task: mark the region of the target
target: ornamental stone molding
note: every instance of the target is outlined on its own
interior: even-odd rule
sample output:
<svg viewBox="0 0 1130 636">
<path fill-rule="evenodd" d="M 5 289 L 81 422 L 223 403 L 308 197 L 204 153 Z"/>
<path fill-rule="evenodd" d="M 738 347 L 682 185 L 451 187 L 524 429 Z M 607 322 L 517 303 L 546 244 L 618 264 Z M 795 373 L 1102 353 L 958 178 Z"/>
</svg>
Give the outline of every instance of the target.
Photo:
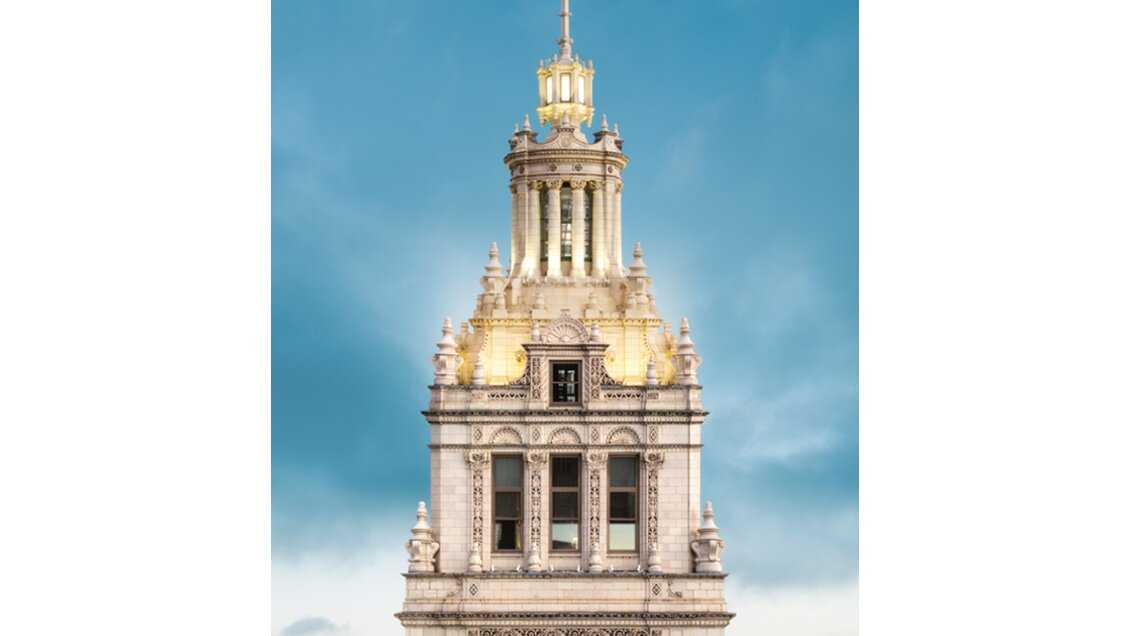
<svg viewBox="0 0 1130 636">
<path fill-rule="evenodd" d="M 583 444 L 580 434 L 574 429 L 570 427 L 561 427 L 556 429 L 549 435 L 549 445 L 578 445 Z"/>
<path fill-rule="evenodd" d="M 640 445 L 641 441 L 637 433 L 631 427 L 619 427 L 610 432 L 607 439 L 607 444 L 612 445 Z"/>
<path fill-rule="evenodd" d="M 504 426 L 496 430 L 491 436 L 489 444 L 494 445 L 522 445 L 523 441 L 521 435 L 517 429 L 508 426 Z"/>
</svg>

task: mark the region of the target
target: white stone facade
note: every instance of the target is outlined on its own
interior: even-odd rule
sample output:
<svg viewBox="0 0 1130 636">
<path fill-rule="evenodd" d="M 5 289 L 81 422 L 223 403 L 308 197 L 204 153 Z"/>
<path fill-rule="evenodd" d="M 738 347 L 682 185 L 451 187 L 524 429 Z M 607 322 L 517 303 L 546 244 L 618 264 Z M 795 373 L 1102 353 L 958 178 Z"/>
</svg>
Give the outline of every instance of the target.
<svg viewBox="0 0 1130 636">
<path fill-rule="evenodd" d="M 561 51 L 539 69 L 540 116 L 554 125 L 551 136 L 542 144 L 527 123 L 514 132 L 505 161 L 512 177 L 510 265 L 504 268 L 492 244 L 473 318 L 456 332 L 447 320 L 433 360 L 436 372 L 425 417 L 430 427 L 431 516 L 422 501 L 406 547 L 409 554 L 404 610 L 397 615 L 411 636 L 693 636 L 722 634 L 733 615 L 726 610 L 721 555 L 724 545 L 709 503 L 700 511 L 700 468 L 704 411 L 696 368 L 701 364 L 685 318 L 677 338 L 660 318 L 639 244 L 627 266 L 621 256 L 621 174 L 627 163 L 619 135 L 603 122 L 591 143 L 569 117 L 591 115 L 593 67 L 573 58 L 568 30 L 569 7 L 563 0 Z M 553 457 L 579 457 L 579 531 L 574 550 L 551 550 L 551 468 Z M 520 549 L 494 550 L 492 464 L 502 457 L 521 458 Z M 610 551 L 609 458 L 636 457 L 634 551 Z M 572 363 L 573 382 L 550 381 L 552 367 Z M 562 73 L 584 82 L 583 94 L 563 92 Z"/>
</svg>

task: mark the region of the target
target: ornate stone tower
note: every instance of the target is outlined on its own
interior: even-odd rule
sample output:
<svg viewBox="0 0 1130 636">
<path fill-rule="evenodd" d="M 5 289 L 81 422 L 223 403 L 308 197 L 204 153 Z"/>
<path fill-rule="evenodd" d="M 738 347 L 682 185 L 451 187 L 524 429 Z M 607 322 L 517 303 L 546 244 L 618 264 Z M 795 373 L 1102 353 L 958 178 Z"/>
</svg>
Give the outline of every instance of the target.
<svg viewBox="0 0 1130 636">
<path fill-rule="evenodd" d="M 406 547 L 410 555 L 404 608 L 397 616 L 412 636 L 681 636 L 722 634 L 733 615 L 725 610 L 722 543 L 710 501 L 700 513 L 700 458 L 705 418 L 697 372 L 700 361 L 685 317 L 677 337 L 660 318 L 639 242 L 626 268 L 621 254 L 621 175 L 628 163 L 617 126 L 610 130 L 604 117 L 591 142 L 579 127 L 592 122 L 594 66 L 572 51 L 568 0 L 562 0 L 560 50 L 537 67 L 539 121 L 552 129 L 543 142 L 527 120 L 512 134 L 504 161 L 510 173 L 512 227 L 508 269 L 503 267 L 496 244 L 491 244 L 474 315 L 455 332 L 447 318 L 433 359 L 435 375 L 426 416 L 431 432 L 431 523 L 422 501 Z"/>
</svg>

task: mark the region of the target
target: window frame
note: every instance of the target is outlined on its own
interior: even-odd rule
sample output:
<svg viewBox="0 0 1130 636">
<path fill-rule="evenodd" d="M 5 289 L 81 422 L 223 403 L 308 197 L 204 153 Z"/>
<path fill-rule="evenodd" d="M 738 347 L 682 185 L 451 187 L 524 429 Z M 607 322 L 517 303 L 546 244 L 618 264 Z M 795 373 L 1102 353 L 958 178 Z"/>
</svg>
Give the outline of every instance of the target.
<svg viewBox="0 0 1130 636">
<path fill-rule="evenodd" d="M 583 456 L 579 453 L 550 454 L 550 464 L 549 468 L 550 484 L 549 518 L 550 522 L 550 538 L 549 545 L 551 554 L 579 554 L 582 546 L 581 518 L 584 509 L 581 501 L 582 493 L 581 481 L 584 473 Z M 572 519 L 562 519 L 563 523 L 573 522 L 577 524 L 578 542 L 578 548 L 553 548 L 553 526 L 558 520 L 554 513 L 554 495 L 559 492 L 566 493 L 575 493 L 577 502 L 576 517 Z M 560 458 L 569 458 L 577 460 L 577 481 L 576 486 L 556 486 L 554 480 L 553 460 Z"/>
<path fill-rule="evenodd" d="M 550 385 L 549 398 L 549 406 L 554 407 L 577 408 L 582 407 L 583 395 L 582 397 L 584 365 L 582 360 L 578 359 L 560 359 L 549 361 L 549 381 Z M 565 401 L 557 401 L 555 398 L 555 388 L 557 383 L 555 380 L 555 367 L 560 364 L 563 365 L 568 364 L 576 367 L 577 377 L 575 383 L 577 400 L 573 402 Z"/>
<path fill-rule="evenodd" d="M 524 508 L 525 472 L 524 459 L 521 454 L 507 453 L 491 454 L 491 552 L 499 554 L 523 554 L 524 525 Z M 498 492 L 509 493 L 518 492 L 518 505 L 517 518 L 505 517 L 503 521 L 516 521 L 517 529 L 517 549 L 497 549 L 498 510 L 497 497 Z M 519 468 L 519 488 L 508 487 L 500 488 L 496 476 L 495 463 L 496 459 L 517 459 Z"/>
<path fill-rule="evenodd" d="M 641 456 L 637 453 L 621 453 L 610 455 L 608 459 L 608 470 L 607 483 L 608 501 L 606 509 L 607 513 L 607 530 L 606 549 L 609 554 L 638 554 L 640 550 L 640 523 L 642 504 L 639 494 L 641 479 Z M 629 492 L 635 495 L 635 517 L 631 520 L 635 527 L 635 548 L 630 550 L 613 550 L 611 544 L 613 519 L 612 512 L 612 492 Z M 619 458 L 631 458 L 635 460 L 636 476 L 635 487 L 613 486 L 611 478 L 611 465 L 613 460 Z M 617 518 L 622 521 L 629 520 L 624 518 Z"/>
</svg>

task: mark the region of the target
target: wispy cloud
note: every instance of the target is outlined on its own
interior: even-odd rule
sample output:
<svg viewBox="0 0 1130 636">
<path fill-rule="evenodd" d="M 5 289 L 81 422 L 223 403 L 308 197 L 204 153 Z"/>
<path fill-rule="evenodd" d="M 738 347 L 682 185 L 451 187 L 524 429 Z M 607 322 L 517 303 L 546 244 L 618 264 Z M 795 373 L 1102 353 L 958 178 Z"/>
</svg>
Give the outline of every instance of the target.
<svg viewBox="0 0 1130 636">
<path fill-rule="evenodd" d="M 324 617 L 309 617 L 295 621 L 281 630 L 278 636 L 345 636 L 352 633 L 347 626 L 338 625 Z"/>
</svg>

